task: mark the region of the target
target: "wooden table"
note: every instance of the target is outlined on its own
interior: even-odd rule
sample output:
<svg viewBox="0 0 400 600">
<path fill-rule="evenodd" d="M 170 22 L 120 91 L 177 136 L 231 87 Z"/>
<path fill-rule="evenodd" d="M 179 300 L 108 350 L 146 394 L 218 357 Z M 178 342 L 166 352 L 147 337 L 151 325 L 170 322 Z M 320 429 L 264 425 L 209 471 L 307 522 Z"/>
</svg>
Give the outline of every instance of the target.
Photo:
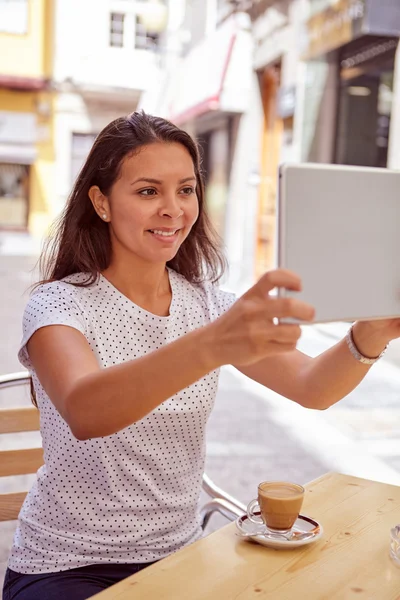
<svg viewBox="0 0 400 600">
<path fill-rule="evenodd" d="M 330 472 L 307 485 L 302 512 L 320 521 L 324 528 L 324 535 L 316 543 L 293 550 L 275 550 L 241 540 L 236 535 L 235 524 L 230 524 L 190 546 L 130 577 L 93 597 L 99 600 L 164 600 L 226 600 L 268 599 L 279 600 L 346 600 L 355 599 L 400 600 L 400 570 L 389 558 L 390 528 L 400 522 L 400 487 L 388 485 Z"/>
</svg>

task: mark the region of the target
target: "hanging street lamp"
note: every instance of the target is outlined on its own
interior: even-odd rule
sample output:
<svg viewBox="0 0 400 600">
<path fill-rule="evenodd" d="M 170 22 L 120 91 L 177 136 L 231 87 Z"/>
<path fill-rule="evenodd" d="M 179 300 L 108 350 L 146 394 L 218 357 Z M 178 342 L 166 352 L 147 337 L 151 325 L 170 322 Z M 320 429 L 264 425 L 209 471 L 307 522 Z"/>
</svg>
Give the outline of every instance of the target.
<svg viewBox="0 0 400 600">
<path fill-rule="evenodd" d="M 137 14 L 140 22 L 149 34 L 159 34 L 166 30 L 168 19 L 168 11 L 167 7 L 162 0 L 147 0 L 147 2 L 140 4 L 137 9 Z"/>
</svg>

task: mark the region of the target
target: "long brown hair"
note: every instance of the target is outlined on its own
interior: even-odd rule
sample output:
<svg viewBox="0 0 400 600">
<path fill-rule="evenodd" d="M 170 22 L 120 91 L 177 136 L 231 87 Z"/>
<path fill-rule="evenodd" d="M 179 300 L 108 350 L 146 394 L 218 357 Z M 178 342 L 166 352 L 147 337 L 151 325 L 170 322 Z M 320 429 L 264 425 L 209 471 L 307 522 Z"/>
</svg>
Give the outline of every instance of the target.
<svg viewBox="0 0 400 600">
<path fill-rule="evenodd" d="M 187 149 L 193 161 L 197 185 L 197 193 L 199 208 L 199 216 L 190 233 L 168 265 L 192 283 L 199 283 L 205 280 L 216 282 L 222 277 L 226 267 L 226 260 L 220 248 L 220 241 L 211 223 L 206 211 L 204 189 L 199 152 L 197 145 L 190 135 L 165 119 L 149 115 L 141 111 L 116 119 L 106 126 L 97 137 L 84 165 L 79 174 L 62 214 L 54 226 L 40 259 L 42 283 L 59 280 L 69 275 L 80 272 L 87 273 L 89 278 L 81 285 L 87 286 L 95 282 L 100 272 L 108 268 L 111 258 L 111 243 L 108 225 L 99 218 L 89 198 L 88 191 L 95 184 L 106 197 L 119 176 L 122 163 L 124 158 L 135 153 L 142 147 L 156 142 L 179 143 Z"/>
</svg>

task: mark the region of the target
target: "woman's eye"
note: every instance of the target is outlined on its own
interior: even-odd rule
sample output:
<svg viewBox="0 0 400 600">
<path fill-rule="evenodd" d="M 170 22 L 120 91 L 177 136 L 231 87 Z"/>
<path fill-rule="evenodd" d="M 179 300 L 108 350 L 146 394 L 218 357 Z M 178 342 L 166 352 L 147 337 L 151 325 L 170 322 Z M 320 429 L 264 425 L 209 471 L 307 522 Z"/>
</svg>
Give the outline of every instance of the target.
<svg viewBox="0 0 400 600">
<path fill-rule="evenodd" d="M 156 192 L 156 190 L 152 188 L 145 188 L 147 189 L 140 190 L 139 193 L 140 195 L 145 196 L 151 196 L 155 194 Z"/>
<path fill-rule="evenodd" d="M 186 195 L 190 195 L 194 193 L 195 191 L 193 187 L 191 186 L 190 186 L 183 188 L 181 191 Z"/>
<path fill-rule="evenodd" d="M 148 196 L 153 196 L 157 194 L 157 190 L 153 188 L 144 188 L 146 189 L 139 190 L 138 193 L 141 196 L 150 197 Z M 190 186 L 186 186 L 180 190 L 180 193 L 187 196 L 191 195 L 195 193 L 195 191 L 194 187 Z"/>
</svg>

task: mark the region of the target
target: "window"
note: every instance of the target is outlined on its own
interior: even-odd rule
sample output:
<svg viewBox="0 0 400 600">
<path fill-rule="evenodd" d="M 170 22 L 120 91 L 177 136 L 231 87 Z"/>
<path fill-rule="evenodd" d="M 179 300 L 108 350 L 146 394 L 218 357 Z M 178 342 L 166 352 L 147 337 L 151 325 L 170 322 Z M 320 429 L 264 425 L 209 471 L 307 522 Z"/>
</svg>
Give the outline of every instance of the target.
<svg viewBox="0 0 400 600">
<path fill-rule="evenodd" d="M 159 34 L 151 34 L 147 32 L 145 26 L 141 22 L 138 16 L 136 16 L 135 39 L 135 48 L 140 49 L 153 50 L 157 48 L 159 41 Z"/>
<path fill-rule="evenodd" d="M 126 12 L 128 13 L 110 12 L 110 46 L 122 48 L 133 49 L 154 50 L 158 47 L 159 41 L 159 35 L 148 32 L 139 17 L 132 12 Z"/>
<path fill-rule="evenodd" d="M 110 13 L 110 46 L 115 47 L 123 47 L 124 43 L 124 25 L 125 15 L 122 13 Z"/>
<path fill-rule="evenodd" d="M 28 27 L 28 0 L 0 0 L 0 32 L 16 34 L 23 34 L 27 33 Z"/>
<path fill-rule="evenodd" d="M 136 15 L 135 41 L 135 48 L 140 49 L 146 49 L 147 47 L 147 39 L 146 30 L 145 28 L 138 17 Z"/>
</svg>

